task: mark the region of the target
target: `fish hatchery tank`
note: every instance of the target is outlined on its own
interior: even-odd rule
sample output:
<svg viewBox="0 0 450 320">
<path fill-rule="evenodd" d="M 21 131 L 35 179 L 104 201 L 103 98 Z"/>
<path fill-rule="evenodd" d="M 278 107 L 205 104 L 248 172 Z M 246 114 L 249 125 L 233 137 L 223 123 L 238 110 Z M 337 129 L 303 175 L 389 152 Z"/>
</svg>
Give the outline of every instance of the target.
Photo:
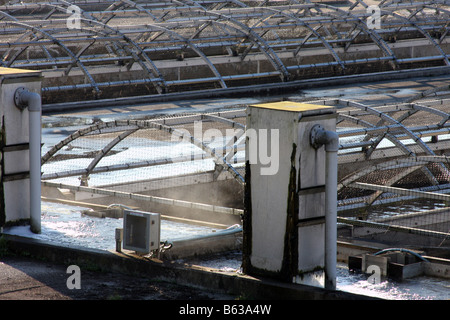
<svg viewBox="0 0 450 320">
<path fill-rule="evenodd" d="M 56 245 L 105 250 L 115 250 L 115 235 L 114 230 L 123 226 L 123 218 L 99 218 L 83 214 L 82 212 L 90 209 L 71 205 L 49 202 L 42 202 L 42 230 L 41 234 L 32 233 L 28 226 L 17 226 L 6 228 L 3 233 L 47 241 Z M 337 267 L 337 290 L 391 300 L 446 300 L 450 298 L 450 280 L 423 276 L 404 280 L 400 282 L 389 280 L 385 280 L 376 284 L 369 282 L 368 275 L 350 272 L 345 264 L 339 263 Z M 188 257 L 176 260 L 177 262 L 203 266 L 231 273 L 240 273 L 242 257 L 239 249 L 217 253 L 213 253 L 199 257 Z M 211 227 L 180 223 L 162 220 L 161 227 L 161 241 L 169 240 L 173 241 L 196 238 L 221 231 Z"/>
<path fill-rule="evenodd" d="M 39 235 L 30 231 L 29 226 L 15 226 L 4 228 L 4 233 L 37 239 L 63 246 L 70 246 L 104 250 L 115 250 L 116 246 L 115 233 L 115 229 L 123 228 L 123 218 L 99 217 L 90 215 L 91 209 L 84 207 L 52 202 L 44 202 L 42 204 L 42 230 Z M 160 236 L 161 242 L 184 240 L 214 234 L 220 234 L 221 229 L 215 228 L 210 226 L 190 224 L 166 220 L 162 219 Z"/>
<path fill-rule="evenodd" d="M 103 250 L 115 250 L 115 229 L 123 227 L 123 219 L 106 217 L 102 218 L 86 214 L 91 209 L 81 206 L 47 201 L 43 200 L 42 205 L 42 232 L 38 234 L 31 233 L 28 227 L 18 226 L 3 229 L 4 233 L 43 240 L 63 246 L 72 246 Z M 428 299 L 443 300 L 450 298 L 450 281 L 422 276 L 398 282 L 387 280 L 377 284 L 373 284 L 367 281 L 367 275 L 351 273 L 345 264 L 339 264 L 337 276 L 337 290 L 346 291 L 385 299 L 424 300 Z M 161 219 L 161 242 L 171 242 L 188 240 L 220 234 L 222 232 L 240 232 L 240 226 L 229 225 L 220 227 L 196 224 L 189 224 Z M 189 257 L 177 259 L 180 263 L 194 264 L 217 269 L 225 272 L 240 273 L 242 259 L 240 249 L 235 249 L 219 253 L 212 253 L 204 257 L 195 258 Z M 147 144 L 142 144 L 142 139 L 129 140 L 129 147 L 119 145 L 112 155 L 121 161 L 129 156 L 132 150 L 137 150 L 137 161 L 141 161 L 143 156 L 143 150 L 148 153 L 153 149 L 160 149 L 163 145 L 167 151 L 173 149 L 165 143 L 156 142 L 153 148 Z M 66 124 L 63 131 L 56 126 L 44 128 L 43 133 L 44 148 L 43 153 L 47 151 L 49 147 L 45 145 L 45 141 L 52 141 L 48 145 L 53 145 L 61 140 L 70 133 L 75 132 L 81 128 L 86 127 L 86 123 L 77 124 L 71 127 Z M 76 169 L 75 165 L 85 167 L 87 162 L 81 163 L 79 154 L 87 154 L 94 150 L 86 150 L 86 145 L 72 143 L 64 149 L 65 154 L 78 154 L 75 159 L 69 158 L 71 169 Z M 88 182 L 94 186 L 97 183 L 102 184 L 109 177 L 117 177 L 117 174 L 107 173 L 102 177 L 98 175 Z M 92 146 L 97 150 L 105 145 L 105 141 L 98 137 L 94 137 Z M 201 170 L 209 170 L 215 167 L 205 160 L 201 160 Z M 66 183 L 71 179 L 74 184 L 81 184 L 77 176 L 60 179 Z M 191 155 L 192 145 L 186 145 L 186 149 Z M 61 163 L 53 165 L 57 170 L 61 170 Z M 121 174 L 120 179 L 125 180 L 130 177 Z M 436 202 L 435 207 L 439 208 L 442 202 Z M 416 206 L 414 210 L 421 210 Z M 111 156 L 108 161 L 114 160 Z M 166 174 L 171 172 L 167 169 Z"/>
</svg>

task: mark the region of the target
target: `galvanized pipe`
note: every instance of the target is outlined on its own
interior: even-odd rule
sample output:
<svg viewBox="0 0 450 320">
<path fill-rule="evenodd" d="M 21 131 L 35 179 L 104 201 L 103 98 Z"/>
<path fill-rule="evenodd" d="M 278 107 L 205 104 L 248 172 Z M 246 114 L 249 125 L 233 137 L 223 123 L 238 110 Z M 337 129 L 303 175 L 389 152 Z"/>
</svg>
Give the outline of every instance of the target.
<svg viewBox="0 0 450 320">
<path fill-rule="evenodd" d="M 30 227 L 32 232 L 37 233 L 41 233 L 41 108 L 41 96 L 24 88 L 18 88 L 15 93 L 15 103 L 18 108 L 23 109 L 28 107 L 29 115 L 29 154 L 30 176 Z"/>
<path fill-rule="evenodd" d="M 338 160 L 339 138 L 336 132 L 332 131 L 326 130 L 320 125 L 315 125 L 311 130 L 310 137 L 311 145 L 316 149 L 322 146 L 325 146 L 326 156 L 326 169 L 325 174 L 326 178 L 325 185 L 325 267 L 325 288 L 335 290 L 336 288 L 336 274 L 337 252 L 337 186 L 338 180 L 337 176 Z"/>
</svg>

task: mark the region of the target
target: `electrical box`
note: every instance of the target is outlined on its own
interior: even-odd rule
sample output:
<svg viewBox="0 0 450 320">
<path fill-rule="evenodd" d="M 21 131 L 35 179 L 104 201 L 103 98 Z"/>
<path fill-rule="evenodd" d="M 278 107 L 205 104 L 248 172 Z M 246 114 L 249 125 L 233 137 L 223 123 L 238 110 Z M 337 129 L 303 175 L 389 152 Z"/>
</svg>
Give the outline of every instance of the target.
<svg viewBox="0 0 450 320">
<path fill-rule="evenodd" d="M 124 210 L 123 225 L 123 248 L 126 249 L 135 251 L 139 253 L 145 254 L 149 253 L 153 250 L 159 249 L 160 241 L 160 213 L 155 213 L 145 212 L 134 210 Z"/>
</svg>

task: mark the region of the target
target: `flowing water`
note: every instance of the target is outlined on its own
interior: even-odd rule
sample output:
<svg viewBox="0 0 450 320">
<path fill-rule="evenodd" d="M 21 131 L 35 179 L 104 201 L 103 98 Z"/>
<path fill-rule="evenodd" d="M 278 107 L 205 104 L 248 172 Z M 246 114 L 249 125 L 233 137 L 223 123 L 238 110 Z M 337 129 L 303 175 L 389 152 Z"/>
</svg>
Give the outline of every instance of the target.
<svg viewBox="0 0 450 320">
<path fill-rule="evenodd" d="M 42 209 L 41 222 L 42 230 L 40 234 L 31 233 L 29 226 L 18 226 L 5 228 L 4 233 L 38 239 L 64 246 L 75 246 L 105 250 L 115 250 L 115 228 L 123 228 L 123 219 L 105 218 L 99 218 L 83 215 L 82 211 L 89 209 L 80 207 L 56 203 L 42 202 Z M 162 220 L 161 223 L 161 241 L 172 241 L 186 239 L 210 234 L 217 231 L 209 227 Z"/>
<path fill-rule="evenodd" d="M 66 205 L 42 202 L 42 233 L 38 235 L 30 232 L 28 226 L 12 227 L 4 230 L 5 233 L 40 239 L 66 246 L 76 246 L 106 250 L 113 250 L 115 246 L 115 228 L 122 228 L 122 219 L 106 218 L 102 219 L 81 215 L 83 208 Z M 378 284 L 373 284 L 368 281 L 367 275 L 350 273 L 345 265 L 339 264 L 337 272 L 337 290 L 386 299 L 417 300 L 441 300 L 450 299 L 450 280 L 426 277 L 418 277 L 400 282 L 388 281 L 383 281 Z M 182 224 L 162 220 L 161 225 L 161 241 L 170 241 L 206 235 L 216 231 L 212 228 Z M 241 262 L 241 252 L 232 252 L 226 254 L 214 256 L 207 260 L 196 261 L 197 264 L 230 272 L 240 272 Z M 65 125 L 63 130 L 48 125 L 43 131 L 44 152 L 49 148 L 80 127 L 85 126 L 90 123 L 70 124 L 74 127 Z M 130 145 L 115 156 L 103 161 L 111 161 L 115 159 L 115 163 L 122 163 L 117 157 L 128 155 L 133 149 L 133 141 L 129 139 Z M 79 153 L 86 150 L 80 148 L 61 151 L 68 153 Z M 135 141 L 139 151 L 132 156 L 142 155 L 142 146 Z M 347 142 L 357 142 L 362 137 L 350 137 Z M 67 167 L 74 169 L 73 165 L 80 165 L 79 159 L 77 159 Z M 62 168 L 46 168 L 51 171 L 58 171 Z M 147 159 L 152 152 L 148 150 L 145 154 Z M 105 181 L 95 181 L 94 185 L 97 184 L 101 185 Z M 164 145 L 170 151 L 175 150 L 168 145 Z M 345 91 L 353 96 L 355 92 Z M 103 147 L 105 141 L 98 141 Z M 312 92 L 308 94 L 313 98 Z M 52 122 L 53 118 L 46 121 Z M 389 146 L 388 141 L 385 146 Z M 152 147 L 147 144 L 147 148 Z M 202 167 L 206 164 L 202 162 Z M 83 164 L 83 169 L 87 164 Z"/>
<path fill-rule="evenodd" d="M 47 241 L 63 246 L 75 246 L 94 249 L 115 250 L 115 228 L 123 228 L 123 219 L 105 218 L 97 218 L 80 214 L 85 208 L 56 203 L 42 202 L 42 234 L 35 234 L 30 231 L 28 226 L 20 226 L 5 228 L 4 233 L 23 236 Z M 400 282 L 384 281 L 378 284 L 373 284 L 368 281 L 367 275 L 349 272 L 345 265 L 339 263 L 337 273 L 337 290 L 386 299 L 415 300 L 443 300 L 450 299 L 450 280 L 422 276 Z M 173 222 L 162 220 L 161 225 L 161 241 L 169 241 L 185 239 L 207 235 L 218 230 L 209 227 Z M 207 259 L 192 261 L 188 262 L 228 272 L 240 272 L 241 262 L 241 252 L 236 251 L 212 256 Z"/>
</svg>

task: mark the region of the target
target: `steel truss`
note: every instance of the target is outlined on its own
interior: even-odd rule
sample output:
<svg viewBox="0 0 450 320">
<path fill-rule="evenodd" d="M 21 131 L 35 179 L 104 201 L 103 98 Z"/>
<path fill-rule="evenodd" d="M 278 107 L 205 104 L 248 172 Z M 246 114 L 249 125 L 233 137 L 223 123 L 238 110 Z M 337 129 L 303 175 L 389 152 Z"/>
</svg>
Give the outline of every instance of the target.
<svg viewBox="0 0 450 320">
<path fill-rule="evenodd" d="M 45 102 L 151 94 L 241 86 L 251 83 L 272 83 L 327 76 L 408 69 L 426 66 L 446 66 L 450 64 L 448 28 L 450 1 L 379 1 L 381 29 L 372 29 L 367 23 L 372 14 L 368 9 L 370 1 L 353 1 L 346 7 L 307 1 L 240 1 L 236 0 L 208 1 L 162 1 L 154 2 L 123 0 L 115 1 L 99 0 L 69 1 L 59 0 L 50 2 L 26 3 L 14 3 L 0 6 L 0 66 L 41 70 L 44 76 L 43 91 Z M 71 10 L 73 5 L 79 6 L 80 12 Z M 73 29 L 72 22 L 80 24 Z"/>
</svg>

